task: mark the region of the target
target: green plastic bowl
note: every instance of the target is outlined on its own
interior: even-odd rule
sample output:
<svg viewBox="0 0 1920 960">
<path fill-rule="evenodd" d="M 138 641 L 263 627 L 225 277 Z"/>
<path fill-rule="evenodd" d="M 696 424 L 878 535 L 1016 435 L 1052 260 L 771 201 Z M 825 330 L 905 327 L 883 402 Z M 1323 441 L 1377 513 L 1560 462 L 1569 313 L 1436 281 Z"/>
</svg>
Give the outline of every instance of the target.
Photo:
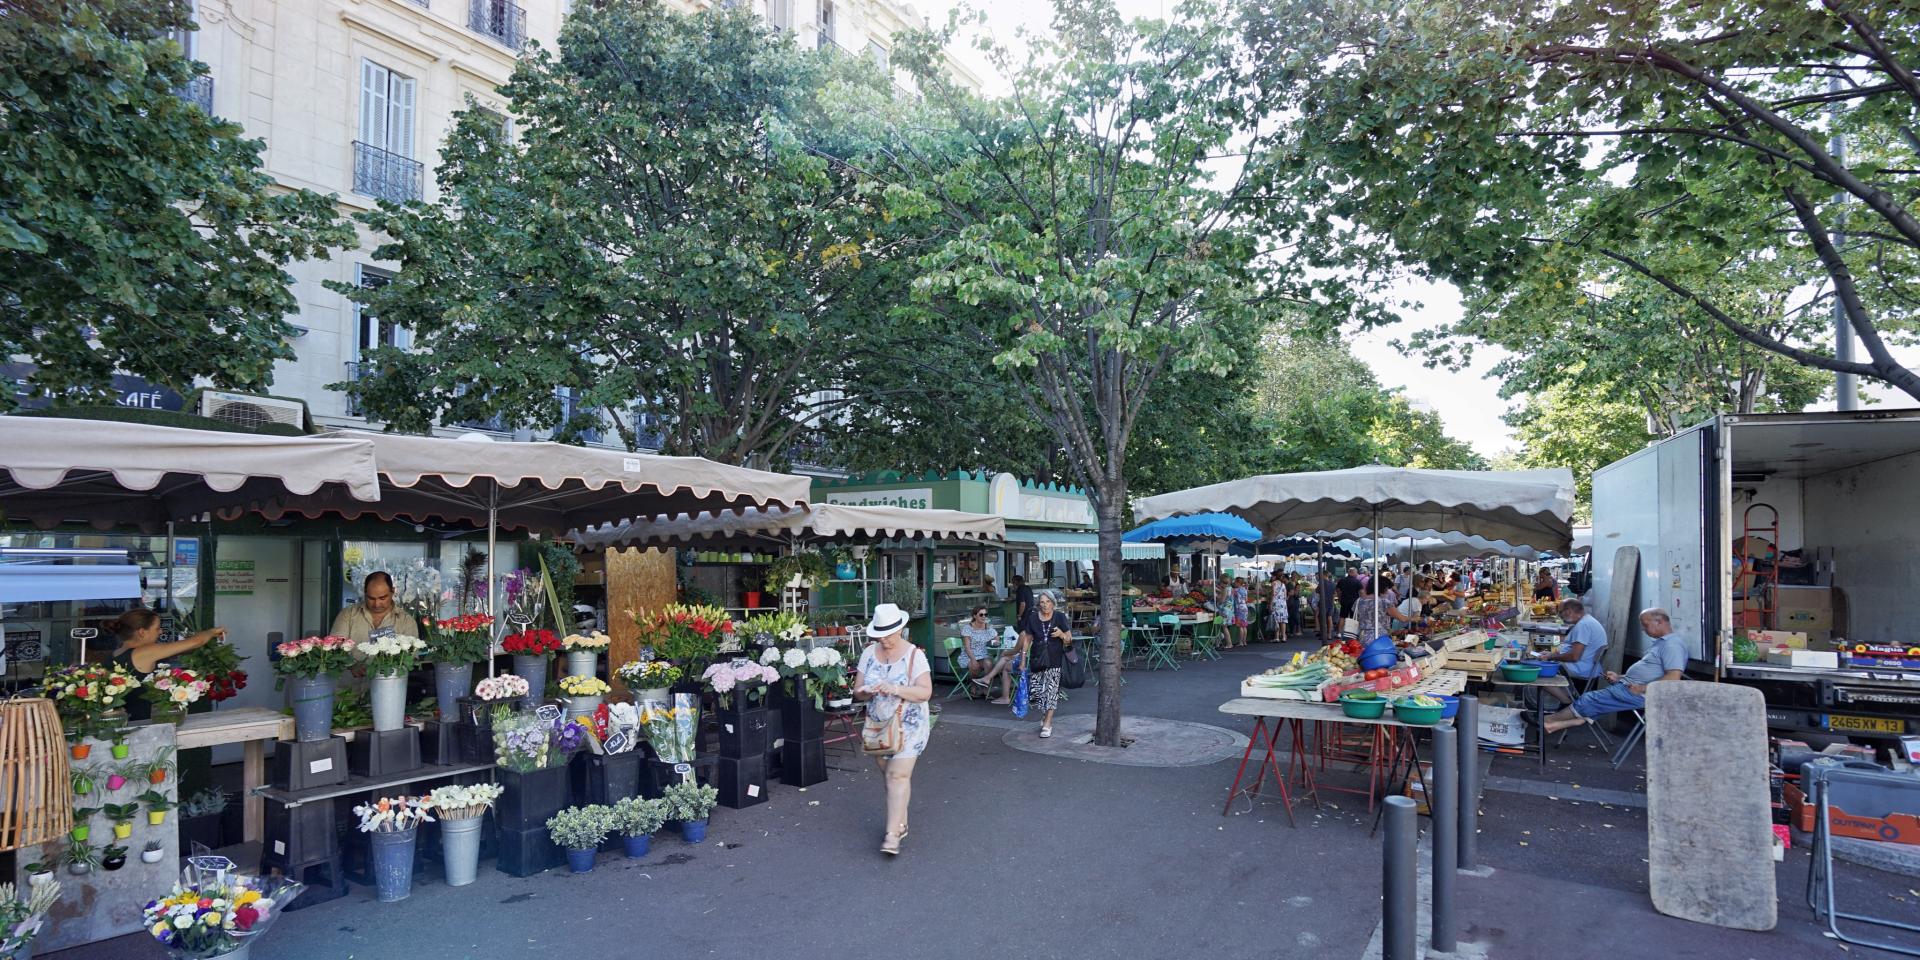
<svg viewBox="0 0 1920 960">
<path fill-rule="evenodd" d="M 1504 662 L 1499 666 L 1504 680 L 1510 683 L 1530 683 L 1536 681 L 1539 677 L 1541 669 L 1537 664 L 1509 663 Z"/>
<path fill-rule="evenodd" d="M 1445 703 L 1428 706 L 1413 705 L 1406 699 L 1393 701 L 1394 711 L 1396 719 L 1403 723 L 1414 725 L 1433 725 L 1439 721 L 1445 709 Z"/>
<path fill-rule="evenodd" d="M 1383 698 L 1360 700 L 1351 699 L 1343 695 L 1339 700 L 1344 716 L 1355 719 L 1379 719 L 1384 716 L 1388 701 Z"/>
</svg>

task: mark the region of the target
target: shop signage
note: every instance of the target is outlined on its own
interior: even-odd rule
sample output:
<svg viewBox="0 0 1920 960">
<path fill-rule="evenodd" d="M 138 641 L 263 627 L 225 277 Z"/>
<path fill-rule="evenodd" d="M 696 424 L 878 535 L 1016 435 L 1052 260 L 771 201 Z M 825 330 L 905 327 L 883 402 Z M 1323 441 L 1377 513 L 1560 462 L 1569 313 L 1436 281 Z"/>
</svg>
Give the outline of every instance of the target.
<svg viewBox="0 0 1920 960">
<path fill-rule="evenodd" d="M 895 490 L 829 493 L 826 502 L 838 505 L 891 507 L 914 509 L 928 509 L 932 507 L 933 493 L 931 488 L 911 488 Z"/>
<path fill-rule="evenodd" d="M 1022 487 L 1017 477 L 1009 472 L 995 475 L 990 484 L 989 493 L 990 511 L 1008 520 L 1093 526 L 1095 522 L 1090 503 L 1082 496 L 1040 491 Z"/>
<path fill-rule="evenodd" d="M 110 379 L 115 405 L 130 408 L 157 410 L 180 411 L 185 408 L 185 398 L 169 387 L 152 383 L 140 377 L 116 374 Z M 35 365 L 26 363 L 0 363 L 0 374 L 9 384 L 20 409 L 45 409 L 53 404 L 49 398 L 32 396 L 27 381 L 36 369 Z"/>
<path fill-rule="evenodd" d="M 194 567 L 198 565 L 200 541 L 194 537 L 179 537 L 174 540 L 174 554 L 172 565 L 178 567 Z"/>
<path fill-rule="evenodd" d="M 215 565 L 215 595 L 220 596 L 248 596 L 254 593 L 257 586 L 255 560 L 216 560 Z"/>
</svg>

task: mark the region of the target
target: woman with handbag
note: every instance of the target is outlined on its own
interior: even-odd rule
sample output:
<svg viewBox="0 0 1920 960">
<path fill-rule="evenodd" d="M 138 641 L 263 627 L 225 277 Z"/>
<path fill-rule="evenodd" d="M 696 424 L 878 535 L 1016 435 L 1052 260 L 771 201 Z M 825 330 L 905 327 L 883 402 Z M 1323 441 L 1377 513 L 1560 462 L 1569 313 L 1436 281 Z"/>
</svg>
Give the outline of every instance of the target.
<svg viewBox="0 0 1920 960">
<path fill-rule="evenodd" d="M 1026 656 L 1030 681 L 1030 706 L 1043 714 L 1040 738 L 1052 737 L 1052 720 L 1060 698 L 1060 678 L 1067 648 L 1073 643 L 1068 615 L 1056 609 L 1052 593 L 1040 593 L 1036 599 L 1036 605 L 1020 623 L 1021 653 Z"/>
<path fill-rule="evenodd" d="M 878 604 L 865 632 L 872 641 L 861 655 L 858 670 L 859 686 L 853 695 L 868 703 L 862 734 L 862 751 L 876 760 L 885 775 L 887 794 L 887 826 L 880 852 L 897 856 L 908 831 L 908 809 L 914 763 L 927 744 L 931 728 L 928 703 L 933 694 L 931 674 L 924 653 L 905 638 L 908 615 L 895 603 Z"/>
</svg>

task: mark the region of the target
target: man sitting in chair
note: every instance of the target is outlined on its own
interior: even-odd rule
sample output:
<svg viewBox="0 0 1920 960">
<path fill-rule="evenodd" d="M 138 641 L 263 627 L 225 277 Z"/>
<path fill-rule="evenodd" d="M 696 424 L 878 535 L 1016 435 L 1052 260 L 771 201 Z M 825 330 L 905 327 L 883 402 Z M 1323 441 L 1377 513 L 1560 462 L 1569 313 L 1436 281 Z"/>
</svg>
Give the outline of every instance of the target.
<svg viewBox="0 0 1920 960">
<path fill-rule="evenodd" d="M 1657 681 L 1681 679 L 1689 658 L 1682 640 L 1675 636 L 1669 614 L 1661 608 L 1651 608 L 1640 613 L 1639 622 L 1650 643 L 1647 653 L 1622 675 L 1609 671 L 1605 674 L 1611 685 L 1580 696 L 1569 707 L 1546 718 L 1544 728 L 1547 733 L 1555 733 L 1588 722 L 1603 714 L 1644 709 L 1646 686 Z"/>
<path fill-rule="evenodd" d="M 1585 681 L 1592 678 L 1601 670 L 1599 658 L 1608 642 L 1605 632 L 1597 619 L 1587 613 L 1584 602 L 1569 597 L 1560 604 L 1560 616 L 1571 627 L 1556 652 L 1539 656 L 1539 660 L 1564 663 L 1563 672 L 1571 678 Z M 1564 704 L 1573 699 L 1558 688 L 1546 688 Z"/>
</svg>

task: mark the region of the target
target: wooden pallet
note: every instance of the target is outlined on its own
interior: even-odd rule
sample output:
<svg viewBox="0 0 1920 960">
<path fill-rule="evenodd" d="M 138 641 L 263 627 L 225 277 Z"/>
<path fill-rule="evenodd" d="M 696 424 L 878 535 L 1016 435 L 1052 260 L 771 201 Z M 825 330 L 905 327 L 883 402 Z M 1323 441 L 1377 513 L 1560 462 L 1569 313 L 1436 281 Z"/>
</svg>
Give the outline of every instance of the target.
<svg viewBox="0 0 1920 960">
<path fill-rule="evenodd" d="M 1489 679 L 1504 655 L 1504 650 L 1452 650 L 1436 655 L 1435 671 L 1440 672 L 1456 672 L 1471 680 L 1482 681 Z"/>
</svg>

